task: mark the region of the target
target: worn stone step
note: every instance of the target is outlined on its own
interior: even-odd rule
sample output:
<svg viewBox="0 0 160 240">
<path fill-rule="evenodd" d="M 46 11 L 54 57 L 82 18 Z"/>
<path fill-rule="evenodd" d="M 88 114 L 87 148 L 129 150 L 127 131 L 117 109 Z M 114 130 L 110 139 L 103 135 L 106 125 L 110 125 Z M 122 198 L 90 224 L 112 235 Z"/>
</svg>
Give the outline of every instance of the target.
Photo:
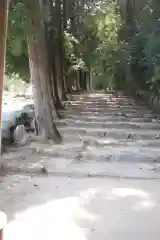
<svg viewBox="0 0 160 240">
<path fill-rule="evenodd" d="M 118 138 L 118 139 L 110 137 L 106 137 L 88 136 L 85 135 L 81 136 L 77 134 L 77 135 L 74 136 L 74 141 L 73 146 L 75 146 L 79 148 L 83 146 L 81 145 L 87 144 L 87 146 L 91 146 L 103 147 L 110 146 L 114 147 L 119 146 L 123 146 L 124 148 L 129 146 L 130 147 L 139 147 L 156 148 L 154 149 L 159 148 L 160 144 L 160 139 L 149 139 L 151 138 L 145 139 L 126 139 L 128 140 L 121 138 L 122 139 Z M 67 147 L 65 148 L 69 149 L 73 147 L 71 147 L 72 143 L 72 134 L 64 134 L 63 138 L 64 140 L 64 146 L 66 146 L 66 141 L 67 143 Z M 53 146 L 52 149 L 54 149 Z"/>
<path fill-rule="evenodd" d="M 116 133 L 120 134 L 125 132 L 125 134 L 128 135 L 129 133 L 136 134 L 149 134 L 151 136 L 155 136 L 160 132 L 157 132 L 157 129 L 148 129 L 147 131 L 144 129 L 139 129 L 141 128 L 135 129 L 128 129 L 125 131 L 125 126 L 124 128 L 120 128 L 120 129 L 115 127 L 111 128 L 105 130 L 101 128 L 91 128 L 75 126 L 67 126 L 65 127 L 60 127 L 59 130 L 63 132 L 65 131 L 70 132 L 70 131 L 73 132 L 78 132 L 83 133 L 92 132 L 103 133 L 105 134 L 106 132 L 106 136 L 110 133 Z"/>
<path fill-rule="evenodd" d="M 145 162 L 156 163 L 160 163 L 160 153 L 158 148 L 153 148 L 155 147 L 149 148 L 145 147 L 127 146 L 124 147 L 123 145 L 119 146 L 118 145 L 112 146 L 89 146 L 81 144 L 70 148 L 69 152 L 67 148 L 59 148 L 59 151 L 48 152 L 48 150 L 44 151 L 44 155 L 49 153 L 49 155 L 58 158 L 64 157 L 68 159 L 73 159 L 85 161 L 94 161 L 109 162 L 111 163 L 116 161 L 121 162 Z"/>
<path fill-rule="evenodd" d="M 96 107 L 92 108 L 87 107 L 83 108 L 85 107 L 79 108 L 70 108 L 72 107 L 65 109 L 66 110 L 61 112 L 74 112 L 75 114 L 81 112 L 90 113 L 94 113 L 96 112 L 103 113 L 105 110 L 107 114 L 118 114 L 125 113 L 126 115 L 137 114 L 141 115 L 142 117 L 142 115 L 153 116 L 152 112 L 148 110 L 144 110 L 128 109 L 108 109 L 107 107 L 105 108 Z"/>
<path fill-rule="evenodd" d="M 120 105 L 116 106 L 108 104 L 93 104 L 88 106 L 88 104 L 83 104 L 75 105 L 71 104 L 67 106 L 66 105 L 66 109 L 75 109 L 73 110 L 78 111 L 80 109 L 86 109 L 90 110 L 88 109 L 95 111 L 95 109 L 104 110 L 113 111 L 117 111 L 123 108 L 123 111 L 128 111 L 132 112 L 132 111 L 153 112 L 145 107 L 138 106 L 140 107 L 134 106 L 127 106 L 129 105 L 122 106 Z"/>
<path fill-rule="evenodd" d="M 110 106 L 114 108 L 119 107 L 128 107 L 141 108 L 148 109 L 146 105 L 147 104 L 141 103 L 136 104 L 138 103 L 134 101 L 120 102 L 122 103 L 117 102 L 113 102 L 106 99 L 102 101 L 84 101 L 86 100 L 82 101 L 71 101 L 65 102 L 65 105 L 69 106 L 67 107 L 72 106 L 78 107 L 81 106 L 86 106 L 86 105 L 90 107 L 91 106 L 99 106 L 101 107 Z"/>
<path fill-rule="evenodd" d="M 126 122 L 124 121 L 114 122 L 104 121 L 106 122 L 90 121 L 82 121 L 80 120 L 70 121 L 66 119 L 66 120 L 57 123 L 58 126 L 62 126 L 64 125 L 77 127 L 90 128 L 100 128 L 104 129 L 113 128 L 119 128 L 133 129 L 143 129 L 148 130 L 149 128 L 152 129 L 156 130 L 160 130 L 160 123 L 156 122 L 151 123 L 147 123 L 137 122 L 139 123 L 133 122 Z"/>
<path fill-rule="evenodd" d="M 142 130 L 135 130 L 129 131 L 125 129 L 108 129 L 105 131 L 102 129 L 89 129 L 83 128 L 65 127 L 63 128 L 64 127 L 60 128 L 59 129 L 62 134 L 76 135 L 85 136 L 83 135 L 99 137 L 105 138 L 103 137 L 122 139 L 135 139 L 139 140 L 144 139 L 144 140 L 157 138 L 156 137 L 157 135 L 157 130 L 148 130 L 150 131 Z M 132 134 L 131 135 L 131 136 L 128 135 Z"/>
<path fill-rule="evenodd" d="M 98 116 L 94 115 L 93 117 L 93 115 L 89 116 L 83 116 L 71 115 L 67 115 L 67 118 L 65 119 L 76 120 L 82 120 L 88 122 L 94 121 L 101 122 L 105 122 L 109 121 L 116 122 L 121 122 L 123 121 L 127 122 L 142 123 L 150 123 L 155 122 L 155 119 L 151 118 L 145 118 L 139 117 L 131 119 L 133 118 L 127 118 L 119 116 L 118 117 L 116 116 Z"/>
<path fill-rule="evenodd" d="M 83 178 L 85 177 L 89 178 L 90 177 L 94 178 L 92 177 L 106 178 L 104 177 L 119 178 L 148 179 L 160 179 L 160 168 L 158 164 L 151 164 L 142 162 L 138 163 L 132 162 L 126 163 L 128 162 L 112 162 L 112 164 L 108 162 L 99 162 L 99 165 L 96 160 L 91 163 L 92 162 L 85 160 L 87 161 L 73 160 L 69 160 L 65 158 L 62 158 L 55 162 L 53 161 L 48 161 L 42 160 L 40 163 L 44 165 L 48 170 L 48 174 L 52 174 L 55 176 L 66 176 Z M 25 173 L 25 168 L 24 171 Z"/>
<path fill-rule="evenodd" d="M 146 118 L 146 117 L 149 118 L 154 118 L 154 116 L 151 112 L 147 111 L 144 114 L 141 110 L 140 112 L 136 111 L 132 112 L 120 110 L 114 111 L 106 111 L 108 110 L 98 111 L 96 108 L 95 111 L 93 111 L 86 109 L 78 110 L 76 111 L 72 109 L 67 109 L 64 111 L 62 111 L 60 112 L 66 114 L 66 116 L 71 114 L 79 116 L 77 115 L 88 115 L 86 116 L 90 115 L 90 116 L 99 114 L 101 116 L 120 116 L 124 114 L 128 117 L 141 117 L 139 116 Z"/>
</svg>

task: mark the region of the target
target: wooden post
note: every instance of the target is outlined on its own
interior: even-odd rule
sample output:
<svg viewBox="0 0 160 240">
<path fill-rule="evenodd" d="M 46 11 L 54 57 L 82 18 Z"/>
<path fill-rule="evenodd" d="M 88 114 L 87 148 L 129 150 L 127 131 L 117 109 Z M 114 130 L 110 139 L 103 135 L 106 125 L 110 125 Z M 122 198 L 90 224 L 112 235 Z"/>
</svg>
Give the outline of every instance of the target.
<svg viewBox="0 0 160 240">
<path fill-rule="evenodd" d="M 0 0 L 0 155 L 1 153 L 1 139 L 2 131 L 1 133 L 2 125 L 2 100 L 3 88 L 3 84 L 5 69 L 5 64 L 6 46 L 6 41 L 7 31 L 8 13 L 8 0 Z"/>
<path fill-rule="evenodd" d="M 0 213 L 0 240 L 4 240 L 4 228 L 6 225 L 7 221 L 7 217 L 5 213 L 1 212 Z"/>
</svg>

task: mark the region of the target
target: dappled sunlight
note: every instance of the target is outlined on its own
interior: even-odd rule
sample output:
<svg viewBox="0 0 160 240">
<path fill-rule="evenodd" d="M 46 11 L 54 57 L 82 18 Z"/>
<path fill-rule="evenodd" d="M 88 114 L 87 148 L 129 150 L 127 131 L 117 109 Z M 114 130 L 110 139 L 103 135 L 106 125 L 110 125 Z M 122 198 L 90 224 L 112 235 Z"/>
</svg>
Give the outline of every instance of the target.
<svg viewBox="0 0 160 240">
<path fill-rule="evenodd" d="M 94 93 L 87 95 L 92 98 L 99 97 L 107 96 L 105 95 L 107 94 L 97 93 Z"/>
<path fill-rule="evenodd" d="M 147 193 L 143 191 L 138 189 L 137 191 L 137 189 L 127 188 L 113 188 L 112 190 L 112 194 L 118 197 L 126 197 L 131 196 L 144 197 L 148 197 L 148 194 Z"/>
<path fill-rule="evenodd" d="M 117 201 L 122 198 L 125 198 L 130 197 L 133 202 L 132 204 L 131 202 L 131 209 L 134 210 L 141 210 L 150 209 L 154 208 L 157 204 L 152 200 L 150 194 L 146 192 L 139 189 L 127 188 L 113 188 L 112 191 L 111 195 L 108 198 L 107 196 L 107 200 L 117 200 Z"/>
<path fill-rule="evenodd" d="M 151 224 L 145 221 L 147 218 L 154 217 L 155 211 L 159 211 L 159 207 L 154 209 L 154 205 L 158 206 L 158 199 L 152 191 L 152 185 L 149 186 L 143 181 L 138 185 L 137 181 L 115 180 L 107 179 L 75 179 L 69 178 L 68 181 L 64 178 L 60 180 L 57 178 L 46 178 L 42 181 L 36 180 L 38 187 L 36 192 L 31 191 L 29 188 L 26 196 L 17 195 L 17 201 L 12 203 L 14 210 L 11 216 L 13 220 L 9 222 L 5 232 L 6 236 L 5 240 L 27 240 L 44 239 L 48 240 L 52 239 L 61 240 L 67 239 L 74 240 L 87 240 L 91 239 L 95 240 L 100 239 L 118 239 L 116 238 L 111 238 L 112 235 L 122 232 L 136 230 L 135 220 L 139 229 L 144 228 L 145 224 Z M 160 186 L 154 185 L 156 189 Z M 57 187 L 55 188 L 55 182 Z M 20 207 L 16 205 L 18 203 Z"/>
<path fill-rule="evenodd" d="M 14 220 L 9 222 L 6 228 L 6 240 L 17 239 L 15 240 L 36 239 L 51 239 L 55 238 L 60 240 L 62 239 L 79 240 L 77 239 L 86 240 L 87 238 L 87 232 L 76 223 L 78 219 L 86 219 L 89 221 L 95 221 L 97 218 L 97 216 L 89 212 L 84 209 L 84 205 L 89 204 L 95 195 L 97 190 L 93 189 L 89 189 L 81 192 L 79 197 L 68 197 L 61 199 L 54 199 L 45 203 L 46 204 L 28 207 L 28 209 L 22 212 L 16 213 L 14 217 Z"/>
<path fill-rule="evenodd" d="M 156 203 L 149 199 L 148 200 L 144 200 L 139 202 L 136 204 L 135 205 L 134 207 L 133 205 L 133 210 L 138 210 L 136 211 L 141 210 L 147 210 L 148 208 L 148 210 L 153 208 L 156 207 Z"/>
</svg>

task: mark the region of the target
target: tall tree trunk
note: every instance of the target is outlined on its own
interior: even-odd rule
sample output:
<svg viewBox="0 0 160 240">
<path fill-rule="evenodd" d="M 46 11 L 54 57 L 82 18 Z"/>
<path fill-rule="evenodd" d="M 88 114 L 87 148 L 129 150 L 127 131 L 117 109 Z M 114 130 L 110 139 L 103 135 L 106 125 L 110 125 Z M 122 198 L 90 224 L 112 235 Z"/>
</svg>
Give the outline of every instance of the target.
<svg viewBox="0 0 160 240">
<path fill-rule="evenodd" d="M 34 1 L 26 3 L 29 10 L 31 20 L 32 24 L 32 37 L 30 34 L 28 37 L 28 45 L 29 57 L 31 77 L 33 86 L 33 90 L 35 101 L 35 105 L 36 117 L 39 127 L 40 134 L 44 133 L 46 138 L 54 140 L 57 144 L 61 142 L 61 137 L 58 131 L 54 122 L 56 116 L 56 112 L 54 104 L 54 101 L 51 90 L 50 82 L 49 65 L 48 60 L 46 43 L 44 27 L 44 23 L 41 12 L 41 8 L 39 0 L 34 0 Z"/>
<path fill-rule="evenodd" d="M 68 7 L 67 9 L 68 4 L 68 0 L 63 0 L 63 28 L 66 32 L 67 28 L 67 27 L 68 13 Z"/>
<path fill-rule="evenodd" d="M 57 59 L 53 58 L 55 56 L 52 52 L 52 65 L 54 77 L 53 81 L 54 91 L 56 101 L 56 105 L 57 109 L 64 109 L 64 105 L 63 107 L 61 100 L 60 102 L 60 99 L 58 91 L 58 86 L 57 82 L 58 80 L 58 76 L 56 70 L 57 72 L 56 64 L 56 60 Z"/>
<path fill-rule="evenodd" d="M 136 29 L 135 14 L 135 0 L 127 0 L 126 5 L 126 23 L 128 30 L 128 37 L 132 37 L 134 34 Z"/>
<path fill-rule="evenodd" d="M 46 23 L 46 25 L 48 24 L 48 44 L 48 51 L 50 64 L 52 72 L 52 81 L 53 89 L 55 100 L 55 104 L 57 109 L 63 109 L 64 107 L 61 102 L 60 99 L 58 89 L 59 85 L 57 84 L 59 81 L 59 75 L 58 77 L 59 72 L 57 70 L 57 64 L 56 66 L 57 60 L 56 56 L 57 52 L 57 43 L 55 40 L 55 34 L 54 29 L 58 26 L 56 26 L 54 18 L 55 18 L 54 13 L 53 1 L 51 0 L 47 0 L 46 3 L 45 3 L 48 8 L 50 19 L 50 21 Z"/>
<path fill-rule="evenodd" d="M 92 92 L 93 88 L 93 84 L 91 83 L 93 83 L 92 74 L 92 68 L 89 68 L 89 87 Z"/>
<path fill-rule="evenodd" d="M 63 73 L 64 77 L 63 75 L 64 79 L 65 89 L 66 92 L 67 86 L 67 78 L 68 70 L 67 63 L 66 50 L 64 44 L 65 42 L 64 35 L 63 36 L 63 44 L 62 42 L 63 46 L 62 44 L 63 50 Z M 62 17 L 63 25 L 63 35 L 66 31 L 67 31 L 67 27 L 68 13 L 68 0 L 62 0 L 63 9 L 62 13 L 63 11 Z"/>
<path fill-rule="evenodd" d="M 52 38 L 53 40 L 53 31 L 49 31 L 47 23 L 45 23 L 45 32 L 47 47 L 48 63 L 49 67 L 48 71 L 50 74 L 50 84 L 51 88 L 50 88 L 52 96 L 53 100 L 54 99 L 56 111 L 57 117 L 60 118 L 60 115 L 57 109 L 63 109 L 63 106 L 61 102 L 58 94 L 57 83 L 57 77 L 55 63 L 55 59 L 54 48 Z"/>
<path fill-rule="evenodd" d="M 80 89 L 80 74 L 78 70 L 76 73 L 75 80 L 75 82 L 76 88 L 79 93 Z"/>
<path fill-rule="evenodd" d="M 1 0 L 0 3 L 0 126 L 2 126 L 2 103 L 3 85 L 4 76 L 5 64 L 6 46 L 6 44 L 7 29 L 8 11 L 8 1 L 6 0 Z M 1 135 L 0 137 L 0 155 L 1 153 Z M 0 128 L 1 130 L 2 128 L 2 127 Z"/>
<path fill-rule="evenodd" d="M 62 1 L 60 0 L 56 0 L 55 4 L 55 8 L 57 13 L 57 28 L 58 32 L 57 45 L 57 58 L 59 62 L 60 69 L 59 74 L 59 83 L 61 96 L 61 100 L 65 100 L 67 99 L 65 90 L 64 75 L 64 54 L 63 37 L 63 30 L 62 13 L 62 9 L 61 4 L 62 6 Z"/>
<path fill-rule="evenodd" d="M 80 87 L 83 91 L 87 91 L 87 87 L 86 76 L 86 72 L 83 72 L 83 70 L 80 70 Z"/>
</svg>

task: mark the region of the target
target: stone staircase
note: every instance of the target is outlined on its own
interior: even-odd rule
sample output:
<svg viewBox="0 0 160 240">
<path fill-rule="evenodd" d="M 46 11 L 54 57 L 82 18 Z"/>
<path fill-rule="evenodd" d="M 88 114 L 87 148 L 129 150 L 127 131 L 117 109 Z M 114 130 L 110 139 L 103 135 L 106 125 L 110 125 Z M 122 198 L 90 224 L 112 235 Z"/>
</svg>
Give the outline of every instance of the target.
<svg viewBox="0 0 160 240">
<path fill-rule="evenodd" d="M 60 146 L 56 156 L 57 162 L 66 162 L 64 169 L 60 166 L 57 170 L 71 174 L 89 174 L 89 176 L 98 176 L 103 177 L 107 176 L 114 177 L 141 178 L 159 178 L 160 168 L 160 122 L 147 107 L 144 103 L 140 102 L 138 103 L 134 100 L 125 96 L 108 93 L 90 93 L 92 94 L 77 95 L 73 97 L 73 101 L 66 102 L 66 109 L 62 114 L 66 117 L 58 123 L 59 129 L 64 138 L 64 142 L 63 146 Z"/>
</svg>

